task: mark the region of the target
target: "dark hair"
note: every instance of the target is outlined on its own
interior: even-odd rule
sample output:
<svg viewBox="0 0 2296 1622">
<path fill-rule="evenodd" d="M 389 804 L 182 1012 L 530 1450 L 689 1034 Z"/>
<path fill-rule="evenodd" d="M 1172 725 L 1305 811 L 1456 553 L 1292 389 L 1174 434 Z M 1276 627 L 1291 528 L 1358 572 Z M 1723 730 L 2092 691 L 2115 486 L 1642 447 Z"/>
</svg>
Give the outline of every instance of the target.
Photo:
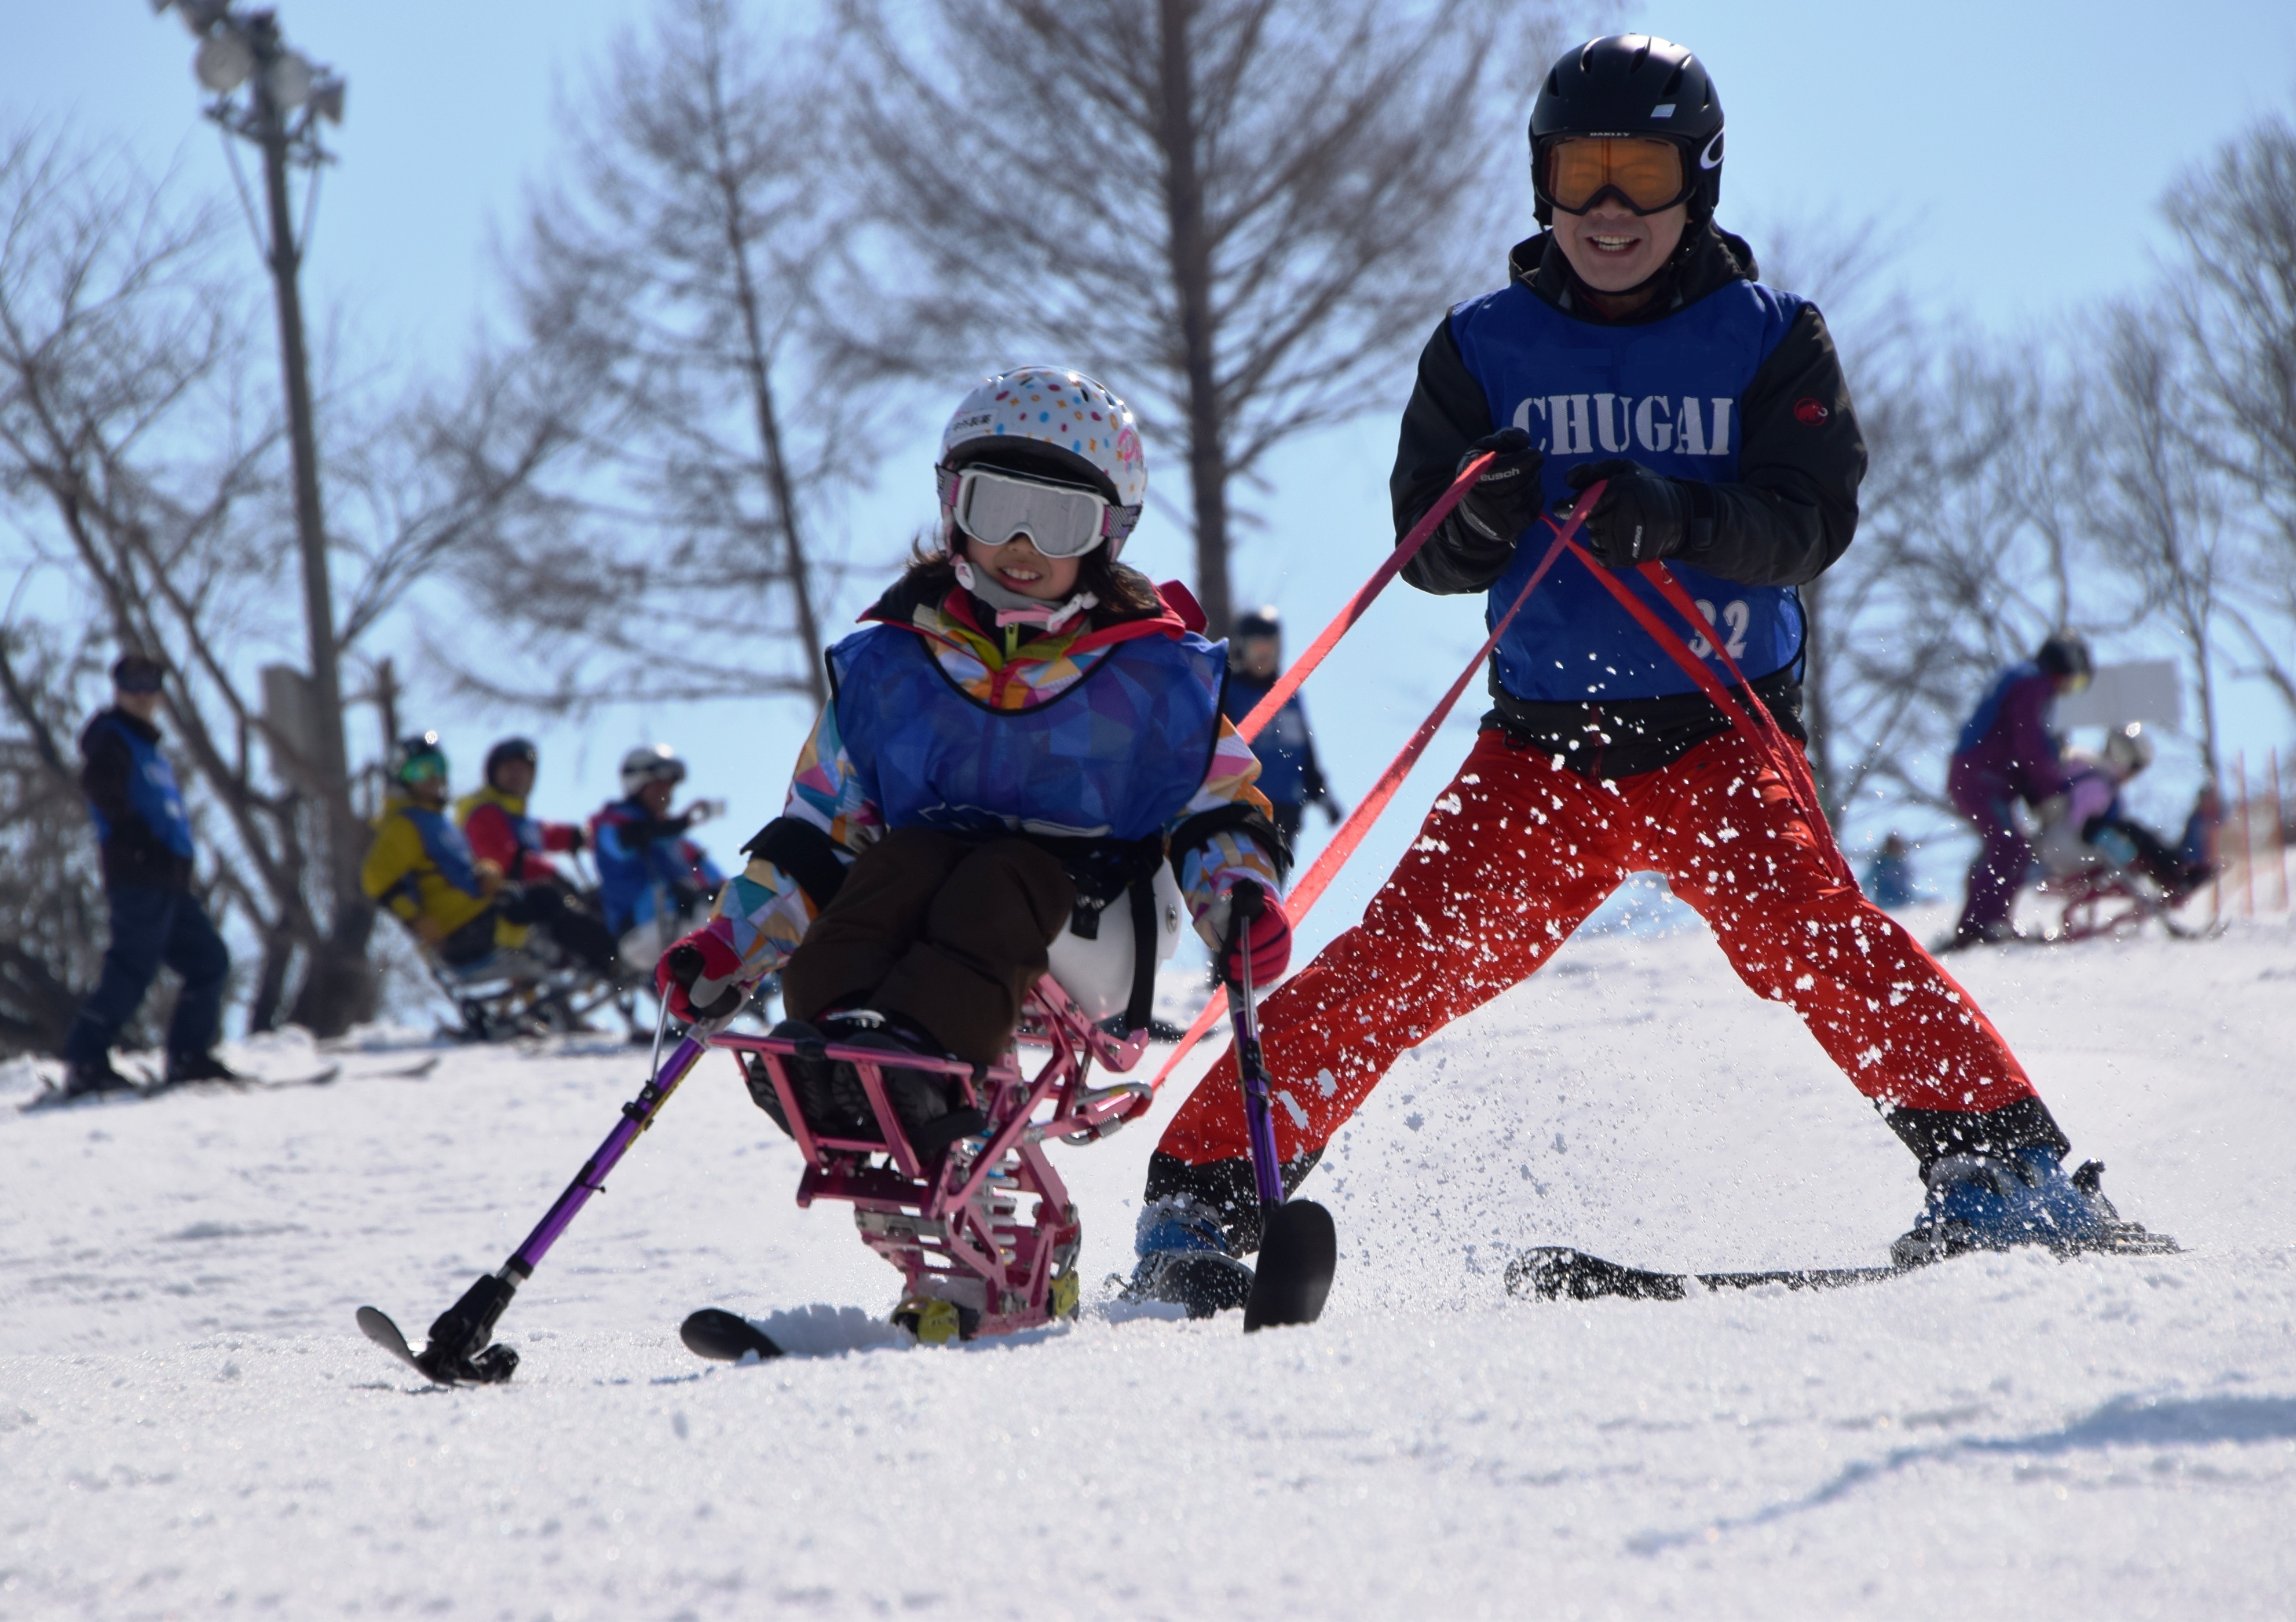
<svg viewBox="0 0 2296 1622">
<path fill-rule="evenodd" d="M 1094 594 L 1099 603 L 1086 617 L 1097 627 L 1161 614 L 1165 607 L 1152 581 L 1141 571 L 1111 560 L 1103 545 L 1080 558 L 1078 588 Z M 937 602 L 958 584 L 952 556 L 929 531 L 921 532 L 912 547 L 905 575 L 897 590 Z"/>
</svg>

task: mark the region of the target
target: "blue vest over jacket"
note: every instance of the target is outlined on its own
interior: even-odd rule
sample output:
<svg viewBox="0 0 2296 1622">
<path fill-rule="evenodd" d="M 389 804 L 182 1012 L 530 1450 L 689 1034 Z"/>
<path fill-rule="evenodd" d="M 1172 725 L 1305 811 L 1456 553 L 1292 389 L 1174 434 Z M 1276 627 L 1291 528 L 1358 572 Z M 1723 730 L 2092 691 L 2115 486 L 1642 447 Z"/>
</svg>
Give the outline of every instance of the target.
<svg viewBox="0 0 2296 1622">
<path fill-rule="evenodd" d="M 156 745 L 112 717 L 99 720 L 126 743 L 133 761 L 127 788 L 131 807 L 160 841 L 176 855 L 187 859 L 194 855 L 192 832 L 173 768 Z M 102 810 L 91 802 L 90 810 L 101 842 L 108 842 L 114 833 Z"/>
<path fill-rule="evenodd" d="M 1083 676 L 1051 700 L 1021 710 L 990 710 L 945 676 L 926 643 L 912 630 L 873 624 L 831 650 L 837 723 L 848 757 L 890 827 L 922 826 L 955 831 L 1024 831 L 1053 835 L 1136 840 L 1157 834 L 1187 806 L 1203 782 L 1216 741 L 1226 648 L 1194 635 L 1143 636 L 1111 645 Z"/>
<path fill-rule="evenodd" d="M 1484 388 L 1494 422 L 1524 428 L 1544 455 L 1543 489 L 1549 505 L 1574 496 L 1563 476 L 1573 465 L 1617 457 L 1676 479 L 1726 484 L 1737 479 L 1740 400 L 1759 366 L 1784 338 L 1804 301 L 1754 283 L 1734 282 L 1664 319 L 1640 325 L 1603 326 L 1570 317 L 1520 283 L 1456 307 L 1449 326 L 1469 371 Z M 1563 558 L 1537 588 L 1494 654 L 1505 691 L 1530 701 L 1587 703 L 1690 692 L 1696 686 L 1575 559 Z M 1800 651 L 1805 622 L 1792 588 L 1745 586 L 1706 574 L 1677 557 L 1667 563 L 1750 680 L 1791 665 Z M 1490 591 L 1487 624 L 1506 610 L 1544 553 L 1553 533 L 1542 521 L 1521 537 L 1513 565 Z M 1688 640 L 1688 630 L 1648 584 L 1631 573 L 1619 577 Z M 1726 680 L 1726 673 L 1704 636 L 1691 644 Z"/>
</svg>

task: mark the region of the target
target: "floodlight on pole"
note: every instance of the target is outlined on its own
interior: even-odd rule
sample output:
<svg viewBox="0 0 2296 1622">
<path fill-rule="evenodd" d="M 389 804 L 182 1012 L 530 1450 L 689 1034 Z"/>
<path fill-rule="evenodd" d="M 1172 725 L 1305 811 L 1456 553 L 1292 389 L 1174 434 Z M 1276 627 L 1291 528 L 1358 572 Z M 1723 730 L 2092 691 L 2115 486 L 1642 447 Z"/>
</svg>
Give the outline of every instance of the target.
<svg viewBox="0 0 2296 1622">
<path fill-rule="evenodd" d="M 316 77 L 313 64 L 299 53 L 290 50 L 282 52 L 266 70 L 265 88 L 271 101 L 279 108 L 290 111 L 300 107 L 310 99 Z"/>
<path fill-rule="evenodd" d="M 195 77 L 203 87 L 220 95 L 227 95 L 242 85 L 255 70 L 255 53 L 248 43 L 236 33 L 218 31 L 203 37 L 196 52 L 193 63 Z"/>
</svg>

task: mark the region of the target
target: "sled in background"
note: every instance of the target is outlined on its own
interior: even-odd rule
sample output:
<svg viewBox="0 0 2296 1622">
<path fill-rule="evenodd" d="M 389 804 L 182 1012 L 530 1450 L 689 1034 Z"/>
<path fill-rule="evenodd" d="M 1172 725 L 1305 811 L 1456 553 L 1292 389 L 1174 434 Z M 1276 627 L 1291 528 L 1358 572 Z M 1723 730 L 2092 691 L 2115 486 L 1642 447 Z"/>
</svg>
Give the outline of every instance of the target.
<svg viewBox="0 0 2296 1622">
<path fill-rule="evenodd" d="M 573 964 L 549 961 L 538 953 L 524 949 L 498 949 L 463 967 L 448 964 L 426 945 L 416 939 L 418 953 L 437 989 L 455 1007 L 459 1025 L 439 1025 L 439 1035 L 450 1040 L 486 1043 L 593 1031 L 590 1016 L 611 1006 L 616 1010 L 634 1039 L 643 1036 L 636 1021 L 635 998 Z"/>
</svg>

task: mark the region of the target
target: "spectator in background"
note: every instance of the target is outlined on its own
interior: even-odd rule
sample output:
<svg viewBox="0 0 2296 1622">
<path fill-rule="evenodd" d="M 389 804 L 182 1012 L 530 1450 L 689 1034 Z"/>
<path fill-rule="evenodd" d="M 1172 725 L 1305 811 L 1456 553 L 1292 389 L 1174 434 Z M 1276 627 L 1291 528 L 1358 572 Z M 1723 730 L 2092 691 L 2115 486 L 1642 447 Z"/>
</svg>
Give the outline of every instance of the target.
<svg viewBox="0 0 2296 1622">
<path fill-rule="evenodd" d="M 160 967 L 173 969 L 183 979 L 166 1038 L 165 1083 L 237 1079 L 213 1053 L 229 961 L 228 950 L 190 885 L 195 853 L 191 826 L 154 718 L 160 706 L 166 667 L 159 659 L 131 651 L 113 665 L 114 704 L 92 719 L 79 740 L 85 763 L 80 779 L 99 838 L 111 936 L 98 986 L 83 1004 L 66 1041 L 66 1096 L 136 1090 L 111 1064 L 109 1049 L 137 1011 Z"/>
<path fill-rule="evenodd" d="M 485 758 L 485 786 L 456 802 L 456 815 L 475 857 L 494 862 L 512 882 L 548 882 L 570 892 L 572 888 L 549 859 L 547 852 L 578 853 L 587 846 L 586 831 L 580 824 L 545 822 L 528 814 L 527 802 L 537 775 L 538 752 L 531 740 L 514 736 L 495 743 Z"/>
<path fill-rule="evenodd" d="M 608 930 L 619 939 L 621 959 L 636 973 L 647 972 L 670 944 L 700 919 L 701 910 L 715 898 L 723 877 L 699 846 L 685 837 L 691 827 L 723 812 L 722 803 L 698 799 L 674 816 L 669 808 L 677 786 L 686 776 L 686 766 L 668 744 L 659 744 L 633 750 L 624 758 L 621 770 L 622 799 L 608 805 L 591 818 L 592 844 L 600 875 L 600 899 Z"/>
<path fill-rule="evenodd" d="M 465 971 L 485 963 L 498 949 L 512 952 L 527 946 L 529 930 L 539 929 L 563 954 L 601 978 L 611 978 L 616 968 L 612 939 L 598 919 L 568 905 L 562 887 L 549 881 L 512 883 L 496 862 L 475 856 L 467 837 L 447 812 L 449 765 L 437 733 L 429 732 L 400 740 L 390 765 L 390 789 L 361 872 L 365 892 L 401 920 L 444 963 Z"/>
<path fill-rule="evenodd" d="M 2181 838 L 2177 855 L 2185 862 L 2212 875 L 2219 871 L 2219 834 L 2225 816 L 2221 793 L 2213 782 L 2206 782 L 2198 790 Z M 2296 831 L 2291 831 L 2292 842 L 2296 842 Z"/>
<path fill-rule="evenodd" d="M 1886 837 L 1868 864 L 1862 886 L 1868 898 L 1883 908 L 1898 908 L 1912 905 L 1915 899 L 1910 860 L 1911 847 L 1902 836 L 1892 831 Z"/>
<path fill-rule="evenodd" d="M 2058 695 L 2085 688 L 2093 676 L 2094 659 L 2084 638 L 2064 631 L 2046 638 L 2031 659 L 2011 666 L 1999 675 L 1963 727 L 1949 767 L 1948 793 L 1956 808 L 1977 828 L 1983 843 L 1969 874 L 1965 905 L 1953 934 L 1938 949 L 1950 950 L 2012 938 L 2013 905 L 2032 862 L 2032 850 L 2013 813 L 2017 799 L 2035 807 L 2067 792 L 2071 783 L 2058 739 L 2048 730 L 2048 710 Z"/>
<path fill-rule="evenodd" d="M 1330 793 L 1316 755 L 1301 699 L 1295 692 L 1250 745 L 1262 768 L 1256 785 L 1270 802 L 1276 825 L 1288 843 L 1296 840 L 1308 804 L 1319 804 L 1329 823 L 1336 826 L 1344 813 L 1339 800 Z M 1269 692 L 1283 667 L 1279 611 L 1271 605 L 1243 615 L 1236 620 L 1229 643 L 1228 675 L 1223 698 L 1223 713 L 1231 723 L 1240 724 Z"/>
</svg>

